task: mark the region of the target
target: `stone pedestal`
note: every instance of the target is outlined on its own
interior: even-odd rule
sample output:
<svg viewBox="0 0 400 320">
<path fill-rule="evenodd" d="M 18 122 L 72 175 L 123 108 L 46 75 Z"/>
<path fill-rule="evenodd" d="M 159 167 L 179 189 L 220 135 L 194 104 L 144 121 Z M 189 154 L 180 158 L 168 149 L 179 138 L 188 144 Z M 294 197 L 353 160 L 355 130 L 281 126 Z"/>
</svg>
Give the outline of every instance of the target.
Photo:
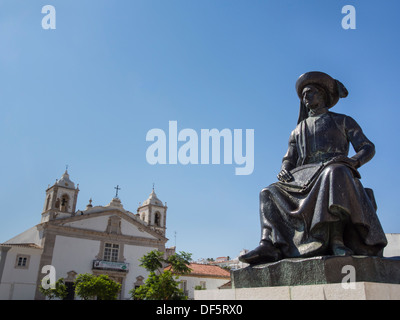
<svg viewBox="0 0 400 320">
<path fill-rule="evenodd" d="M 307 285 L 324 284 L 348 282 L 371 282 L 395 284 L 400 284 L 400 259 L 396 258 L 385 258 L 361 256 L 350 256 L 346 257 L 330 256 L 319 256 L 321 257 L 305 258 L 285 259 L 274 263 L 252 266 L 237 270 L 231 271 L 232 284 L 232 288 L 247 288 L 281 286 L 290 286 Z"/>
<path fill-rule="evenodd" d="M 263 287 L 253 288 L 225 289 L 203 290 L 195 290 L 194 295 L 195 300 L 400 300 L 400 284 L 390 284 L 366 282 L 355 282 L 351 286 L 344 288 L 341 283 L 312 285 L 296 286 Z"/>
<path fill-rule="evenodd" d="M 195 291 L 195 300 L 310 300 L 314 299 L 321 300 L 400 300 L 400 258 L 385 258 L 361 256 L 338 257 L 334 256 L 320 256 L 322 257 L 286 259 L 273 263 L 251 266 L 231 272 L 232 289 L 224 289 Z"/>
</svg>

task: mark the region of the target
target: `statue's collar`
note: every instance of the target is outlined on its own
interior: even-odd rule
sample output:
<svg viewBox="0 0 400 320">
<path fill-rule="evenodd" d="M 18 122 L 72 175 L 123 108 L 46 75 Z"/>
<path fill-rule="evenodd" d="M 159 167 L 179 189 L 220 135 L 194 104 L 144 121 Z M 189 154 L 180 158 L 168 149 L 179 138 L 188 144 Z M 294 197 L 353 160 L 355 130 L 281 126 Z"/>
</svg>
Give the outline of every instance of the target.
<svg viewBox="0 0 400 320">
<path fill-rule="evenodd" d="M 315 110 L 309 110 L 308 114 L 310 117 L 314 117 L 328 112 L 329 108 L 325 107 L 321 108 L 319 108 Z"/>
</svg>

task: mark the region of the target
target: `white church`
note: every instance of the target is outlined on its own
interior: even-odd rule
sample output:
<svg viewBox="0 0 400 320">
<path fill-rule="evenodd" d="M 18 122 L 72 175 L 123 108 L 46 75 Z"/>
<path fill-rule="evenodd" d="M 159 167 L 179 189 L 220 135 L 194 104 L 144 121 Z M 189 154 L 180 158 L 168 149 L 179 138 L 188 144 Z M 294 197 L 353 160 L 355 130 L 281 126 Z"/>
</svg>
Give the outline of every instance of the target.
<svg viewBox="0 0 400 320">
<path fill-rule="evenodd" d="M 92 206 L 91 200 L 84 211 L 76 211 L 76 207 L 79 190 L 71 180 L 66 169 L 60 180 L 46 190 L 46 195 L 40 223 L 0 245 L 0 300 L 44 299 L 43 295 L 38 291 L 38 287 L 46 273 L 42 273 L 42 268 L 47 265 L 54 266 L 56 273 L 56 279 L 64 278 L 68 289 L 68 299 L 74 299 L 73 282 L 78 274 L 86 273 L 99 274 L 106 274 L 114 280 L 122 284 L 119 299 L 130 299 L 129 291 L 133 288 L 141 285 L 148 275 L 147 271 L 139 265 L 138 259 L 147 253 L 156 249 L 168 255 L 174 253 L 175 248 L 166 249 L 166 222 L 167 206 L 158 199 L 153 189 L 148 199 L 141 204 L 135 213 L 125 210 L 117 195 L 106 206 Z"/>
</svg>

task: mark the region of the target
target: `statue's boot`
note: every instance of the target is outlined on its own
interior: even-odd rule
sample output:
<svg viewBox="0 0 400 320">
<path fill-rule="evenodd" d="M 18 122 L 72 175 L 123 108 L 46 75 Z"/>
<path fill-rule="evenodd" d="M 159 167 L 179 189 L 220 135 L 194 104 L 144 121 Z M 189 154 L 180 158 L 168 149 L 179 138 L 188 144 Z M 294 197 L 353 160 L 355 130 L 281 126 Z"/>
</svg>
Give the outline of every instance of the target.
<svg viewBox="0 0 400 320">
<path fill-rule="evenodd" d="M 345 224 L 343 221 L 338 221 L 340 222 L 332 223 L 330 230 L 330 248 L 332 252 L 333 255 L 340 256 L 347 256 L 352 255 L 354 254 L 352 250 L 345 246 L 343 239 L 343 235 Z"/>
<path fill-rule="evenodd" d="M 262 240 L 257 248 L 239 257 L 239 261 L 253 265 L 263 263 L 273 262 L 282 259 L 282 255 L 279 249 L 273 246 L 273 244 L 269 241 Z"/>
</svg>

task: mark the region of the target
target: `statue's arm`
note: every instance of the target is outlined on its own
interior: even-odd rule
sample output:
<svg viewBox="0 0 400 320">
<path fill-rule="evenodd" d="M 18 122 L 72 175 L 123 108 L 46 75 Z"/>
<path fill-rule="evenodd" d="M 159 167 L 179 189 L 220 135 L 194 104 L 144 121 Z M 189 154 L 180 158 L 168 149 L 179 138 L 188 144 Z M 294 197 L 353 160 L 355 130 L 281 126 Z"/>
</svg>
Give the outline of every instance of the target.
<svg viewBox="0 0 400 320">
<path fill-rule="evenodd" d="M 294 130 L 290 136 L 288 144 L 288 149 L 284 157 L 283 158 L 280 171 L 277 176 L 278 180 L 282 181 L 283 182 L 287 182 L 293 179 L 292 174 L 291 176 L 290 170 L 294 169 L 296 167 L 297 159 L 298 156 L 295 135 Z"/>
<path fill-rule="evenodd" d="M 346 134 L 354 149 L 356 154 L 349 159 L 354 160 L 354 167 L 358 168 L 366 163 L 372 159 L 375 154 L 375 147 L 373 143 L 365 136 L 361 128 L 355 120 L 350 117 L 346 117 L 346 121 L 345 125 L 346 129 Z"/>
</svg>

